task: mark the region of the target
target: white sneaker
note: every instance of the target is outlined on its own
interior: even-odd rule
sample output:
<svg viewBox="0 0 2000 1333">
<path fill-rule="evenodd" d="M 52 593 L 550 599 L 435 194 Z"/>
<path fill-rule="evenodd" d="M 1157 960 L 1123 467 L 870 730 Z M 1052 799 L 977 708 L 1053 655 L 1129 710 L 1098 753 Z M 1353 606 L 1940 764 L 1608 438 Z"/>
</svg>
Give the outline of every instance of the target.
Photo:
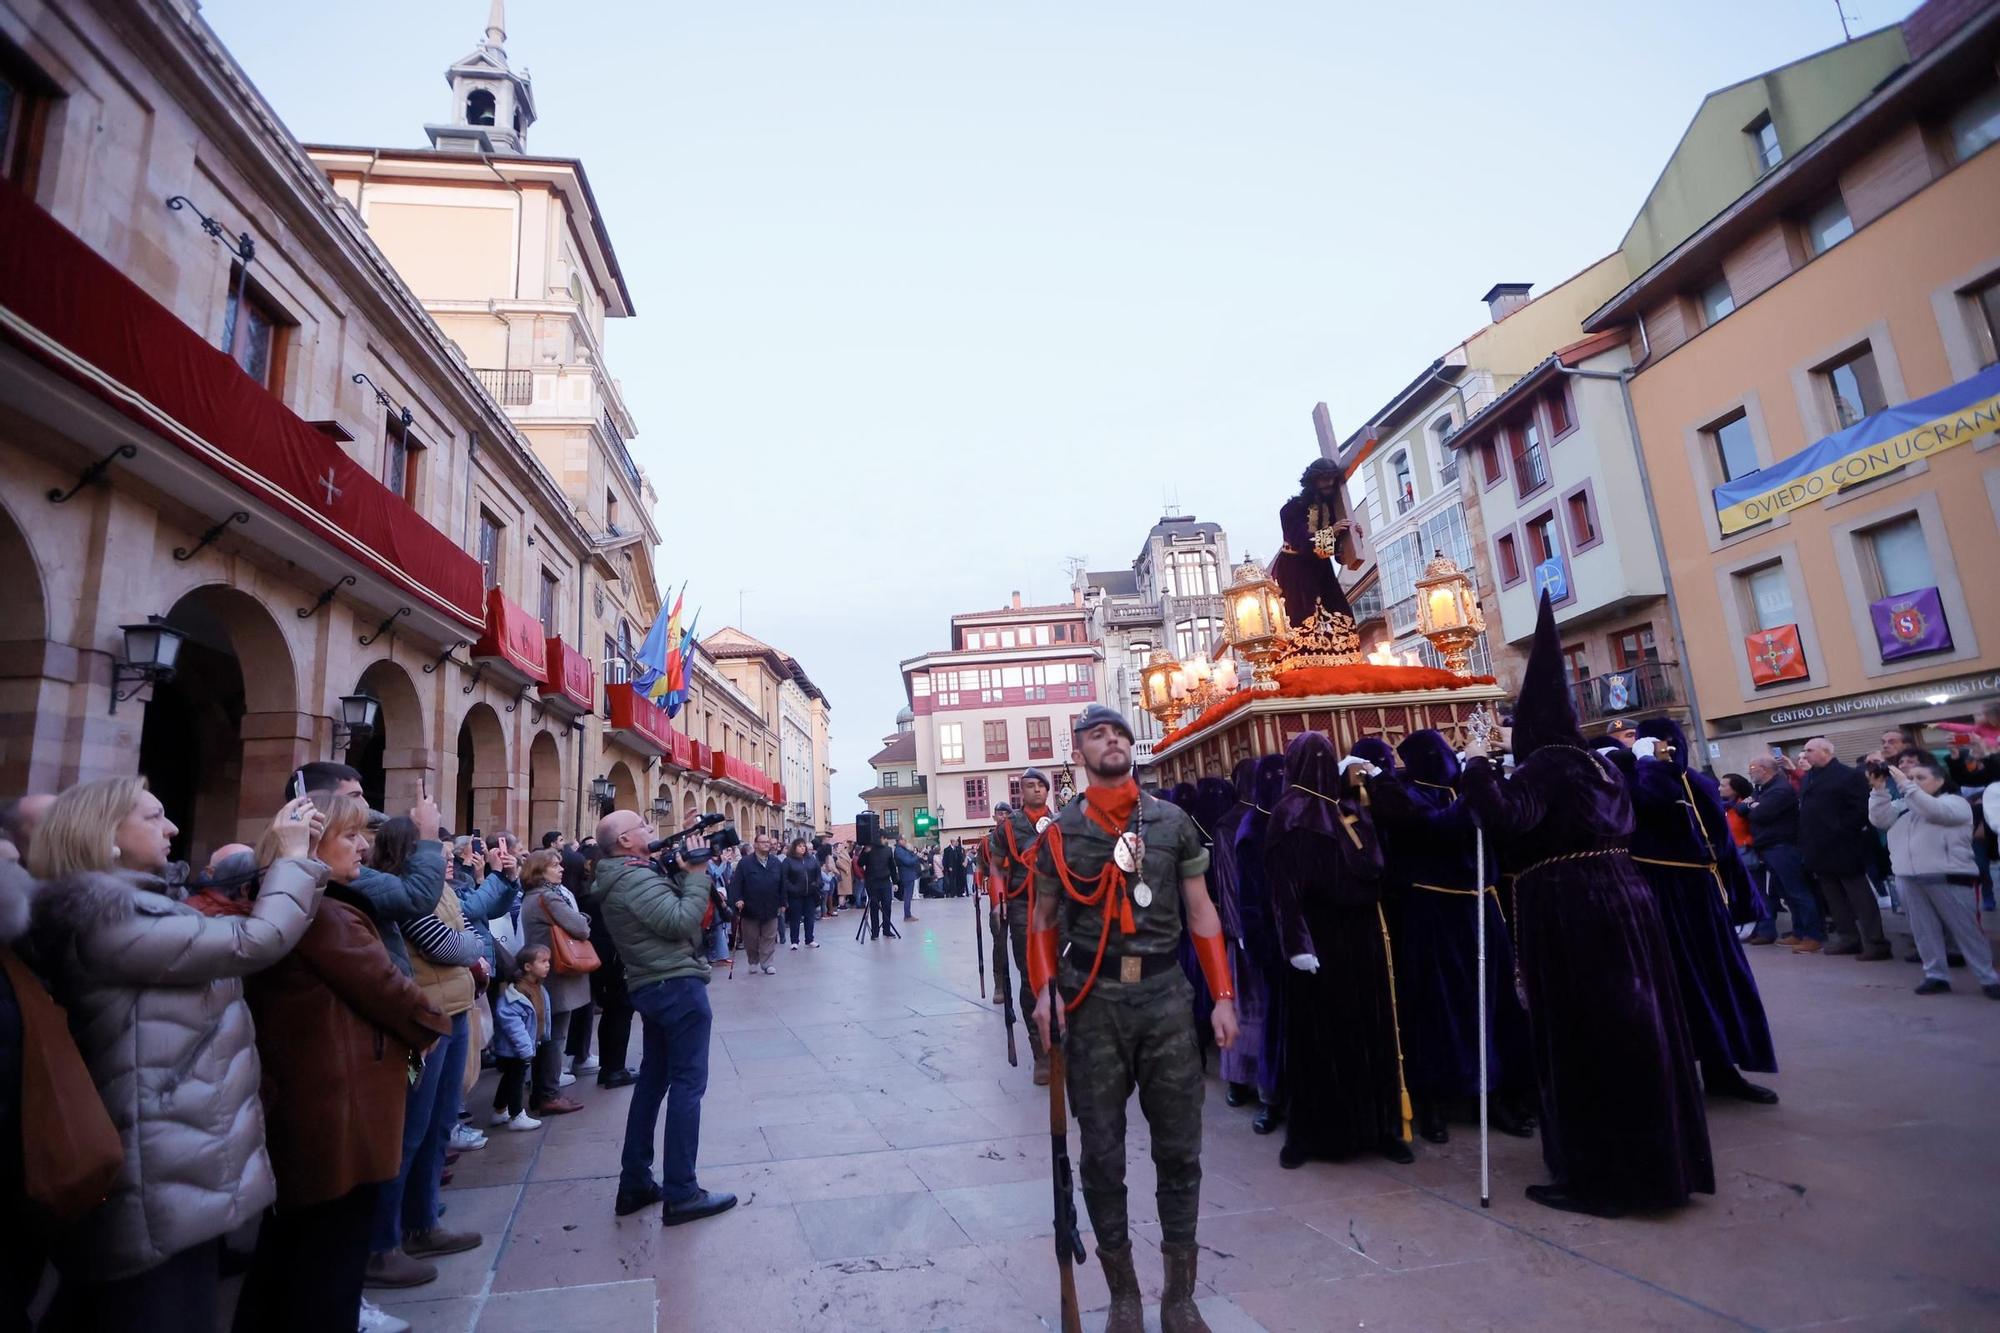
<svg viewBox="0 0 2000 1333">
<path fill-rule="evenodd" d="M 774 975 L 776 970 L 773 966 L 766 964 L 762 966 L 762 973 L 769 975 Z"/>
<path fill-rule="evenodd" d="M 816 949 L 821 947 L 820 943 L 814 940 L 809 947 Z"/>
<path fill-rule="evenodd" d="M 601 1067 L 600 1059 L 596 1055 L 592 1055 L 572 1066 L 572 1072 L 579 1074 L 598 1071 Z"/>
<path fill-rule="evenodd" d="M 515 1115 L 508 1120 L 506 1126 L 510 1131 L 519 1132 L 527 1132 L 539 1129 L 543 1122 L 530 1116 L 524 1111 Z"/>
<path fill-rule="evenodd" d="M 477 1151 L 487 1145 L 487 1135 L 468 1124 L 462 1124 L 454 1128 L 450 1136 L 449 1146 L 460 1151 Z"/>
<path fill-rule="evenodd" d="M 497 1127 L 506 1125 L 511 1118 L 511 1114 L 504 1110 L 494 1110 L 489 1120 L 489 1126 Z"/>
<path fill-rule="evenodd" d="M 559 1074 L 558 1087 L 567 1087 L 573 1085 L 576 1081 L 575 1075 L 567 1072 Z"/>
<path fill-rule="evenodd" d="M 412 1326 L 406 1321 L 389 1314 L 363 1297 L 360 1306 L 358 1333 L 410 1333 Z"/>
<path fill-rule="evenodd" d="M 795 942 L 789 945 L 791 951 L 798 951 L 800 946 Z"/>
</svg>

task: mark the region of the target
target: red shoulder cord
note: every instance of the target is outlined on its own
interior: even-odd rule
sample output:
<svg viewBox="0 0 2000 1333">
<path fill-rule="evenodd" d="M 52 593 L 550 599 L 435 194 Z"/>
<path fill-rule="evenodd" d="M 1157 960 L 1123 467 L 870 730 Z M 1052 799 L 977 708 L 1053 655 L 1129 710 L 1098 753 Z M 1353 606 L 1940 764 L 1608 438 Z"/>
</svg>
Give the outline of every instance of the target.
<svg viewBox="0 0 2000 1333">
<path fill-rule="evenodd" d="M 1099 941 L 1085 981 L 1074 1000 L 1066 1002 L 1064 1013 L 1072 1013 L 1087 998 L 1099 974 L 1114 918 L 1125 936 L 1137 934 L 1129 899 L 1123 891 L 1127 882 L 1125 873 L 1117 867 L 1115 858 L 1108 858 L 1094 881 L 1094 889 L 1088 892 L 1075 881 L 1068 870 L 1059 824 L 1051 824 L 1042 836 L 1048 841 L 1058 880 L 1069 898 L 1084 908 L 1099 907 L 1103 913 Z M 1115 839 L 1122 835 L 1122 831 L 1098 816 L 1095 809 L 1087 805 L 1084 813 Z"/>
</svg>

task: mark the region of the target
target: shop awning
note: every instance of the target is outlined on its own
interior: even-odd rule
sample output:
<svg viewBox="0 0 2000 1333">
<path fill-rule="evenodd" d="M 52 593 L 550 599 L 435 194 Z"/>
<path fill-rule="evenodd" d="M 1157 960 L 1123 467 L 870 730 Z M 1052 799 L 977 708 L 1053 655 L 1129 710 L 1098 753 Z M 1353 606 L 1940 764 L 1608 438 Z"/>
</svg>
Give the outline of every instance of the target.
<svg viewBox="0 0 2000 1333">
<path fill-rule="evenodd" d="M 135 423 L 338 551 L 349 565 L 376 575 L 468 629 L 481 624 L 482 578 L 479 562 L 416 513 L 329 439 L 242 371 L 236 363 L 4 179 L 0 183 L 0 336 Z"/>
</svg>

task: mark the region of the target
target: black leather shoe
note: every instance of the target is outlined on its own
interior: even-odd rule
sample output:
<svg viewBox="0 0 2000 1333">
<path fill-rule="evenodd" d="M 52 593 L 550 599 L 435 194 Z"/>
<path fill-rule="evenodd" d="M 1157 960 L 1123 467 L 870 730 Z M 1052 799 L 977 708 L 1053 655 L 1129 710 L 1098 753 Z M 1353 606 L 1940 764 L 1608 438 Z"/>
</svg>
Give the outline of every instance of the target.
<svg viewBox="0 0 2000 1333">
<path fill-rule="evenodd" d="M 1936 978 L 1927 978 L 1914 989 L 1914 993 L 1920 995 L 1931 995 L 1950 992 L 1951 988 L 1949 981 Z"/>
<path fill-rule="evenodd" d="M 1713 1095 L 1731 1098 L 1761 1105 L 1775 1105 L 1781 1100 L 1775 1090 L 1750 1082 L 1739 1075 L 1733 1082 L 1724 1082 L 1711 1090 Z"/>
<path fill-rule="evenodd" d="M 1416 1106 L 1415 1125 L 1417 1132 L 1425 1141 L 1435 1144 L 1444 1144 L 1449 1142 L 1449 1132 L 1443 1115 L 1436 1106 L 1427 1103 Z"/>
<path fill-rule="evenodd" d="M 636 1075 L 630 1069 L 617 1069 L 601 1073 L 597 1080 L 599 1086 L 608 1090 L 632 1085 L 636 1080 Z"/>
<path fill-rule="evenodd" d="M 615 1204 L 615 1211 L 618 1216 L 626 1216 L 660 1202 L 662 1196 L 658 1184 L 651 1184 L 643 1191 L 635 1193 L 619 1192 Z"/>
<path fill-rule="evenodd" d="M 1226 1087 L 1225 1103 L 1228 1107 L 1237 1108 L 1244 1106 L 1251 1100 L 1252 1091 L 1249 1085 L 1231 1081 Z"/>
<path fill-rule="evenodd" d="M 1611 1205 L 1592 1204 L 1573 1195 L 1561 1187 L 1554 1185 L 1531 1185 L 1526 1187 L 1524 1193 L 1529 1200 L 1553 1209 L 1610 1219 L 1621 1217 L 1623 1210 Z"/>
<path fill-rule="evenodd" d="M 1303 1151 L 1287 1146 L 1281 1149 L 1279 1156 L 1280 1167 L 1289 1170 L 1297 1169 L 1303 1165 L 1307 1159 Z"/>
<path fill-rule="evenodd" d="M 1284 1118 L 1282 1110 L 1275 1105 L 1263 1104 L 1253 1121 L 1252 1127 L 1254 1134 L 1267 1135 L 1273 1132 L 1281 1126 Z"/>
<path fill-rule="evenodd" d="M 1489 1120 L 1492 1127 L 1502 1133 L 1514 1137 L 1525 1138 L 1534 1136 L 1537 1125 L 1536 1117 L 1532 1114 L 1520 1113 L 1503 1103 L 1492 1103 L 1489 1108 Z"/>
<path fill-rule="evenodd" d="M 1391 1136 L 1383 1140 L 1379 1150 L 1382 1157 L 1390 1162 L 1400 1164 L 1410 1164 L 1414 1162 L 1414 1154 L 1410 1146 L 1398 1137 Z"/>
<path fill-rule="evenodd" d="M 662 1211 L 662 1223 L 667 1226 L 677 1226 L 721 1213 L 734 1207 L 737 1202 L 736 1196 L 729 1193 L 702 1190 L 681 1203 L 664 1207 Z"/>
</svg>

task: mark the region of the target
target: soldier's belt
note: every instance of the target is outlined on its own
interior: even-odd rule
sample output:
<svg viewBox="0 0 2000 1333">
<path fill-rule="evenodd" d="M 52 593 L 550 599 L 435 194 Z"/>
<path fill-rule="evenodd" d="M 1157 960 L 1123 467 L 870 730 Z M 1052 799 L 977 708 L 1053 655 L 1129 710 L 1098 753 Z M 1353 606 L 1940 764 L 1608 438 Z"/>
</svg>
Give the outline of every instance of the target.
<svg viewBox="0 0 2000 1333">
<path fill-rule="evenodd" d="M 1103 978 L 1129 984 L 1138 982 L 1179 966 L 1178 955 L 1173 953 L 1145 954 L 1117 954 L 1107 952 L 1103 958 L 1100 974 Z M 1071 945 L 1064 948 L 1063 956 L 1075 966 L 1086 967 L 1096 951 Z"/>
</svg>

